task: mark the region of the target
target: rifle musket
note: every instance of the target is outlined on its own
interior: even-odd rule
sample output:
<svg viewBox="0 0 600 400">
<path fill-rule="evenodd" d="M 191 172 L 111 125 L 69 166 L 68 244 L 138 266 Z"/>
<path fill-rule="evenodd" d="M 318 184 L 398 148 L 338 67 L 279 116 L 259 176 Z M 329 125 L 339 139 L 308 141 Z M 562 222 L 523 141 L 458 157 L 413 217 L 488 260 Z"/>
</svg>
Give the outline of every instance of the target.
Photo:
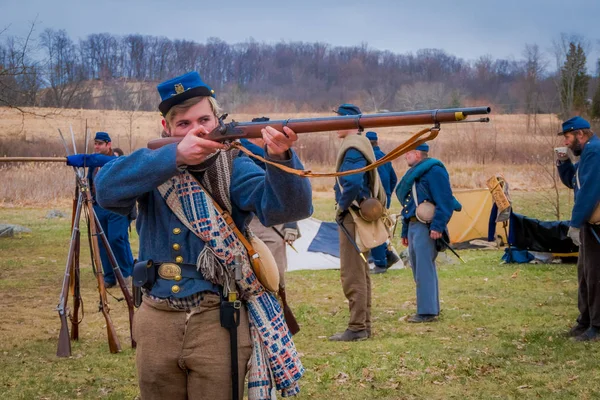
<svg viewBox="0 0 600 400">
<path fill-rule="evenodd" d="M 280 131 L 286 126 L 298 133 L 328 132 L 352 129 L 381 128 L 385 127 L 453 123 L 464 121 L 470 116 L 488 114 L 492 111 L 490 107 L 471 107 L 469 108 L 457 108 L 414 111 L 367 114 L 310 118 L 276 120 L 256 122 L 240 122 L 234 121 L 224 124 L 225 114 L 219 118 L 218 126 L 202 138 L 209 140 L 220 141 L 230 141 L 242 138 L 261 138 L 261 130 L 268 125 Z M 155 149 L 171 143 L 181 142 L 182 137 L 171 137 L 162 139 L 153 140 L 148 143 L 149 149 Z M 477 122 L 488 122 L 489 120 L 482 118 Z"/>
</svg>

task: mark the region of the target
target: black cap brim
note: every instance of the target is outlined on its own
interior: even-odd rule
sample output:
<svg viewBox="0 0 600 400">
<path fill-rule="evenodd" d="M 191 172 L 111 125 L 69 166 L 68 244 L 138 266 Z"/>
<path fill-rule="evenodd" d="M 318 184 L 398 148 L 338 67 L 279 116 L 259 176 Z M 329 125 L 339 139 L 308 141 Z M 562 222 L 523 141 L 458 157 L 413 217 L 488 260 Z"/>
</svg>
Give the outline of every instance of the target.
<svg viewBox="0 0 600 400">
<path fill-rule="evenodd" d="M 202 86 L 200 87 L 196 87 L 185 91 L 181 93 L 171 97 L 163 101 L 159 105 L 159 110 L 163 116 L 174 106 L 183 102 L 188 99 L 201 96 L 205 97 L 209 97 L 214 94 L 206 87 Z"/>
</svg>

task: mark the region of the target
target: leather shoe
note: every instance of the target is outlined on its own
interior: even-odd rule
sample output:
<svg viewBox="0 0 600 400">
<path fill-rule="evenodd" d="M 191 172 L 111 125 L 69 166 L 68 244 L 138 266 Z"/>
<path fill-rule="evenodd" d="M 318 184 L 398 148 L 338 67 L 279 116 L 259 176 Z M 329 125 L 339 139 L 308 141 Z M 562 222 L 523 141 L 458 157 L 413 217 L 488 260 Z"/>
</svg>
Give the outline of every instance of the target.
<svg viewBox="0 0 600 400">
<path fill-rule="evenodd" d="M 437 320 L 437 316 L 435 315 L 415 314 L 407 318 L 407 322 L 414 323 L 424 323 L 433 322 Z"/>
<path fill-rule="evenodd" d="M 376 266 L 371 270 L 370 269 L 370 274 L 382 274 L 387 272 L 387 268 Z"/>
<path fill-rule="evenodd" d="M 567 332 L 567 336 L 570 337 L 575 337 L 580 335 L 584 333 L 589 327 L 590 326 L 579 324 L 579 323 L 574 326 Z"/>
<path fill-rule="evenodd" d="M 600 330 L 598 327 L 590 326 L 585 332 L 580 335 L 575 337 L 576 342 L 577 341 L 594 341 L 600 339 Z"/>
<path fill-rule="evenodd" d="M 330 341 L 344 341 L 348 342 L 355 341 L 360 341 L 368 339 L 369 335 L 367 330 L 356 331 L 352 331 L 348 329 L 342 333 L 337 333 L 329 338 Z"/>
<path fill-rule="evenodd" d="M 400 261 L 400 258 L 398 254 L 394 251 L 388 251 L 390 250 L 386 251 L 387 267 L 388 268 L 392 267 L 395 264 L 399 261 Z"/>
</svg>

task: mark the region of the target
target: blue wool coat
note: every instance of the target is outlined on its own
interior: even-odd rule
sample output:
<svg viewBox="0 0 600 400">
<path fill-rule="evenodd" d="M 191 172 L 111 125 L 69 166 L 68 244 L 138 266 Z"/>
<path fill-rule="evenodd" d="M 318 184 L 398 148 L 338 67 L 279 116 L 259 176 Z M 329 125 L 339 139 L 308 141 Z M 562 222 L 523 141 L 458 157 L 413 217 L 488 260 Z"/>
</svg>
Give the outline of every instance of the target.
<svg viewBox="0 0 600 400">
<path fill-rule="evenodd" d="M 575 197 L 576 198 L 578 190 L 576 183 L 575 176 L 578 167 L 578 163 L 573 164 L 570 159 L 563 161 L 558 161 L 557 166 L 559 176 L 563 184 L 569 188 L 574 189 Z"/>
<path fill-rule="evenodd" d="M 249 150 L 254 154 L 260 156 L 264 158 L 265 156 L 265 152 L 263 148 L 249 141 L 248 139 L 243 138 L 239 141 L 245 148 Z M 252 159 L 261 169 L 265 170 L 266 168 L 266 164 L 260 160 L 253 158 Z"/>
<path fill-rule="evenodd" d="M 426 201 L 430 202 L 436 205 L 436 210 L 432 221 L 430 225 L 430 230 L 441 232 L 445 231 L 448 223 L 454 211 L 457 207 L 452 192 L 448 173 L 445 168 L 439 165 L 435 165 L 419 178 L 415 180 L 417 195 L 419 203 Z M 399 199 L 403 207 L 402 214 L 402 238 L 408 238 L 409 219 L 416 216 L 416 207 L 411 189 L 404 199 Z"/>
<path fill-rule="evenodd" d="M 355 199 L 360 203 L 361 200 L 371 197 L 369 187 L 369 178 L 367 173 L 363 172 L 339 177 L 334 186 L 336 202 L 340 210 L 347 210 Z M 366 167 L 367 161 L 360 151 L 354 148 L 350 148 L 346 152 L 338 172 L 346 171 Z"/>
<path fill-rule="evenodd" d="M 592 214 L 594 209 L 600 201 L 600 139 L 594 134 L 584 146 L 576 172 L 574 187 L 578 188 L 576 193 L 575 202 L 573 207 L 570 225 L 575 228 L 580 228 L 584 223 L 588 221 Z M 576 183 L 578 179 L 580 186 Z"/>
<path fill-rule="evenodd" d="M 386 193 L 387 201 L 387 206 L 389 209 L 391 202 L 391 197 L 397 183 L 397 176 L 394 170 L 391 162 L 378 166 L 378 173 Z M 374 146 L 373 149 L 377 160 L 378 160 L 385 156 L 385 153 L 381 150 L 379 146 Z"/>
<path fill-rule="evenodd" d="M 128 214 L 137 201 L 138 209 L 137 230 L 139 234 L 139 260 L 151 259 L 157 262 L 174 262 L 179 256 L 184 264 L 195 264 L 198 256 L 204 247 L 204 242 L 184 226 L 165 203 L 157 187 L 180 172 L 176 164 L 176 144 L 170 144 L 157 150 L 141 149 L 126 157 L 120 157 L 104 166 L 96 176 L 97 200 L 102 207 L 124 215 Z M 237 227 L 242 231 L 255 213 L 265 227 L 309 217 L 313 212 L 311 186 L 308 179 L 286 173 L 272 166 L 267 166 L 265 172 L 246 156 L 241 154 L 234 159 L 230 187 L 230 197 L 232 204 L 232 217 Z M 218 290 L 211 283 L 200 279 L 183 278 L 178 284 L 180 288 L 179 293 L 170 293 L 170 285 L 160 285 L 156 291 L 153 287 L 151 294 L 158 297 L 185 297 L 204 290 Z M 288 161 L 277 161 L 289 167 L 303 169 L 302 164 L 293 151 Z"/>
</svg>

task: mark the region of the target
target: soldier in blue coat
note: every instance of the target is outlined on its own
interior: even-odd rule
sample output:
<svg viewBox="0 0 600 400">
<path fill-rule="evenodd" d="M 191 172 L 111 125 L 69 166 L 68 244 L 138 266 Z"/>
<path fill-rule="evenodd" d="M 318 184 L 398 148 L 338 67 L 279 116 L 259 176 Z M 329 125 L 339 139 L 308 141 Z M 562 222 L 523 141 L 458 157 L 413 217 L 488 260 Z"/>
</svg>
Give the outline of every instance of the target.
<svg viewBox="0 0 600 400">
<path fill-rule="evenodd" d="M 112 149 L 110 136 L 105 132 L 96 132 L 94 139 L 95 154 L 81 154 L 68 157 L 67 164 L 78 167 L 88 167 L 88 179 L 93 201 L 93 207 L 119 267 L 125 278 L 131 276 L 134 262 L 129 240 L 129 227 L 133 213 L 125 216 L 107 210 L 98 205 L 96 198 L 95 176 L 102 166 L 116 158 Z M 106 249 L 99 240 L 99 249 L 104 275 L 105 288 L 110 288 L 116 286 L 116 278 Z"/>
<path fill-rule="evenodd" d="M 569 230 L 569 235 L 575 244 L 579 246 L 578 269 L 578 301 L 579 315 L 576 323 L 567 334 L 579 341 L 587 341 L 599 339 L 600 331 L 600 271 L 598 267 L 600 263 L 600 231 L 597 225 L 599 221 L 591 221 L 592 215 L 600 204 L 600 139 L 591 131 L 589 122 L 581 117 L 574 117 L 562 123 L 562 131 L 558 134 L 564 136 L 564 144 L 572 150 L 573 154 L 580 157 L 579 163 L 574 164 L 563 154 L 559 154 L 558 169 L 561 179 L 566 186 L 574 189 L 575 198 Z"/>
<path fill-rule="evenodd" d="M 337 209 L 336 217 L 339 227 L 340 253 L 340 272 L 343 292 L 349 303 L 350 316 L 347 329 L 331 336 L 328 340 L 337 341 L 356 341 L 368 339 L 371 335 L 371 283 L 368 264 L 355 247 L 354 240 L 356 233 L 356 225 L 349 211 L 350 207 L 356 207 L 362 200 L 371 197 L 371 181 L 373 176 L 379 179 L 377 174 L 370 174 L 363 172 L 339 177 L 334 186 Z M 343 139 L 342 146 L 338 154 L 336 170 L 340 172 L 357 169 L 367 166 L 368 162 L 365 152 L 370 152 L 373 160 L 375 156 L 369 141 L 361 133 L 362 129 L 337 131 L 338 138 Z M 359 115 L 362 111 L 354 104 L 341 104 L 335 112 L 339 115 Z M 349 145 L 355 141 L 355 148 Z M 358 146 L 362 148 L 362 152 L 358 150 Z"/>
<path fill-rule="evenodd" d="M 217 126 L 220 109 L 213 90 L 194 71 L 158 84 L 163 128 L 167 135 L 184 138 L 181 142 L 167 145 L 156 150 L 140 149 L 125 157 L 120 157 L 104 166 L 96 177 L 98 201 L 104 208 L 125 215 L 138 203 L 139 260 L 153 260 L 148 271 L 141 267 L 139 280 L 145 279 L 143 301 L 134 319 L 134 336 L 137 343 L 136 360 L 141 397 L 145 399 L 232 399 L 232 364 L 229 332 L 220 324 L 221 311 L 225 291 L 236 290 L 223 271 L 226 256 L 241 249 L 234 235 L 222 225 L 223 221 L 212 204 L 217 203 L 230 214 L 235 225 L 242 233 L 254 213 L 266 227 L 305 218 L 312 214 L 311 187 L 309 181 L 269 165 L 263 170 L 245 155 L 225 150 L 227 145 L 202 138 Z M 269 160 L 292 168 L 303 169 L 302 164 L 290 147 L 297 139 L 296 134 L 286 126 L 282 133 L 269 126 L 261 131 Z M 246 305 L 233 302 L 233 307 L 240 310 L 237 331 L 237 339 L 240 400 L 243 395 L 244 378 L 252 351 L 249 316 Z M 264 385 L 270 378 L 250 376 L 249 388 Z M 232 268 L 241 263 L 247 265 L 248 260 L 230 261 L 225 264 Z M 138 283 L 138 264 L 133 277 Z M 277 346 L 286 346 L 284 342 L 277 342 Z M 223 286 L 213 282 L 224 281 Z"/>
<path fill-rule="evenodd" d="M 371 273 L 376 274 L 385 273 L 389 267 L 398 262 L 399 258 L 389 247 L 388 243 L 385 243 L 377 247 L 371 249 L 371 257 L 373 258 L 375 266 Z M 394 170 L 391 161 L 382 165 L 377 168 L 379 176 L 384 187 L 387 199 L 387 208 L 389 209 L 391 202 L 391 197 L 397 183 L 397 176 Z M 378 160 L 385 156 L 385 154 L 380 148 L 378 144 L 378 138 L 376 132 L 370 131 L 365 134 L 366 138 L 370 141 L 373 148 L 376 159 Z"/>
<path fill-rule="evenodd" d="M 438 252 L 437 244 L 447 229 L 447 225 L 454 211 L 459 211 L 461 207 L 453 196 L 448 173 L 441 161 L 428 157 L 429 145 L 425 143 L 406 153 L 405 157 L 410 168 L 403 177 L 396 189 L 396 194 L 403 208 L 401 215 L 402 219 L 402 230 L 401 237 L 403 245 L 409 247 L 409 258 L 416 286 L 417 313 L 408 318 L 408 322 L 418 323 L 435 321 L 440 312 L 438 279 L 435 262 Z M 427 202 L 435 205 L 435 211 L 431 220 L 425 219 L 416 213 L 418 205 Z"/>
</svg>

